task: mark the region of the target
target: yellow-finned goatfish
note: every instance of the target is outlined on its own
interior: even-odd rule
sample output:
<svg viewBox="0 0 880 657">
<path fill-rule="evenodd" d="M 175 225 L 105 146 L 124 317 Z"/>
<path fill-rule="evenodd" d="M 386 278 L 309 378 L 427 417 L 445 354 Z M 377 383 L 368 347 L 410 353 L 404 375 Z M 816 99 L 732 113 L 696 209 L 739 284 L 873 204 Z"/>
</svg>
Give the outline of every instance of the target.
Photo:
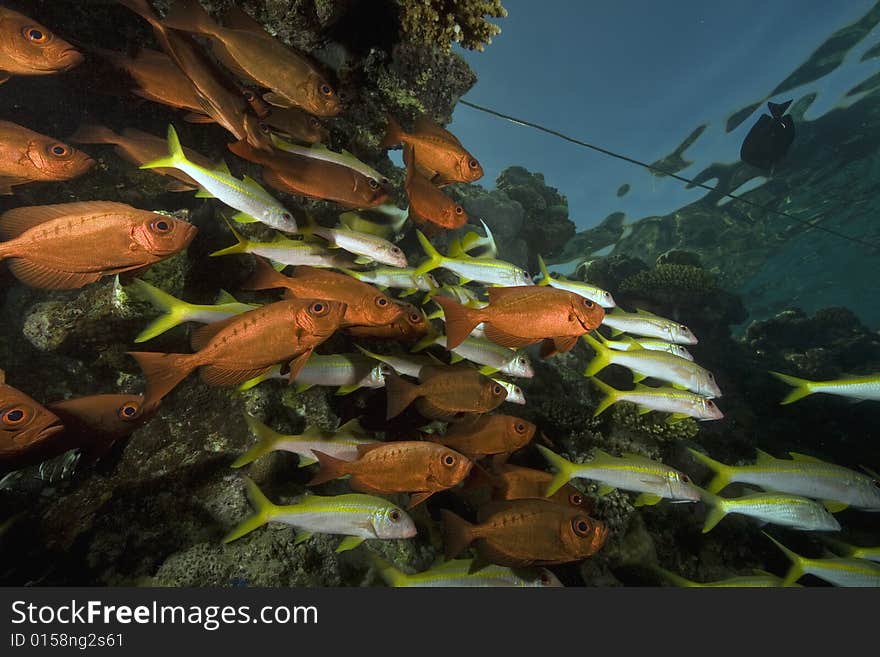
<svg viewBox="0 0 880 657">
<path fill-rule="evenodd" d="M 576 478 L 588 479 L 599 483 L 599 494 L 604 495 L 615 489 L 619 489 L 641 493 L 634 502 L 636 506 L 657 504 L 663 498 L 684 502 L 695 502 L 700 500 L 700 489 L 694 485 L 688 476 L 660 462 L 654 461 L 637 454 L 625 454 L 621 457 L 616 457 L 597 449 L 593 459 L 584 463 L 575 463 L 570 461 L 541 445 L 535 445 L 557 473 L 546 490 L 546 496 L 550 496 L 570 480 Z"/>
<path fill-rule="evenodd" d="M 757 570 L 751 575 L 740 575 L 720 580 L 705 582 L 694 581 L 655 565 L 649 565 L 648 568 L 675 586 L 690 588 L 755 588 L 778 587 L 782 585 L 783 579 L 768 572 Z"/>
<path fill-rule="evenodd" d="M 846 397 L 856 401 L 872 400 L 876 401 L 880 400 L 880 373 L 823 381 L 813 381 L 775 372 L 770 373 L 794 388 L 782 401 L 782 405 L 790 404 L 811 394 L 820 393 Z"/>
<path fill-rule="evenodd" d="M 593 416 L 597 416 L 619 401 L 634 403 L 639 409 L 640 414 L 656 411 L 671 413 L 668 421 L 672 422 L 689 417 L 699 420 L 714 420 L 723 418 L 723 414 L 712 400 L 685 390 L 668 387 L 653 388 L 637 383 L 634 390 L 617 390 L 593 376 L 591 380 L 605 396 L 597 406 Z"/>
<path fill-rule="evenodd" d="M 252 462 L 273 451 L 285 451 L 299 455 L 299 467 L 304 467 L 318 462 L 312 450 L 317 450 L 341 460 L 350 461 L 358 458 L 358 445 L 378 443 L 361 426 L 357 419 L 350 420 L 332 431 L 324 431 L 315 426 L 308 426 L 302 434 L 294 435 L 281 434 L 245 412 L 245 419 L 252 433 L 257 439 L 257 443 L 253 446 L 232 464 L 232 468 L 239 468 Z"/>
<path fill-rule="evenodd" d="M 842 528 L 839 523 L 823 505 L 809 498 L 783 493 L 772 492 L 747 494 L 736 498 L 723 498 L 702 490 L 702 499 L 710 508 L 706 515 L 702 532 L 707 533 L 713 528 L 728 514 L 738 514 L 753 518 L 761 522 L 784 526 L 803 531 L 838 531 Z"/>
<path fill-rule="evenodd" d="M 614 336 L 620 333 L 626 333 L 655 338 L 677 344 L 697 344 L 698 340 L 686 325 L 655 315 L 639 308 L 635 313 L 629 313 L 618 308 L 611 312 L 606 313 L 603 325 L 610 327 Z"/>
<path fill-rule="evenodd" d="M 407 574 L 375 554 L 370 552 L 370 558 L 379 574 L 388 586 L 395 587 L 557 587 L 563 586 L 553 573 L 543 567 L 531 570 L 517 569 L 490 564 L 478 569 L 473 568 L 474 559 L 458 559 L 442 561 L 419 573 Z"/>
<path fill-rule="evenodd" d="M 560 289 L 566 290 L 587 298 L 605 308 L 612 308 L 616 307 L 615 301 L 610 293 L 597 287 L 584 282 L 576 281 L 572 281 L 562 278 L 556 278 L 552 277 L 542 257 L 538 254 L 538 262 L 542 275 L 542 279 L 536 284 L 545 286 L 548 285 Z"/>
<path fill-rule="evenodd" d="M 795 553 L 765 532 L 763 533 L 787 556 L 792 563 L 791 567 L 783 581 L 783 586 L 789 586 L 806 574 L 816 576 L 835 586 L 844 587 L 880 587 L 880 564 L 868 560 L 836 557 L 830 558 L 808 558 Z"/>
</svg>

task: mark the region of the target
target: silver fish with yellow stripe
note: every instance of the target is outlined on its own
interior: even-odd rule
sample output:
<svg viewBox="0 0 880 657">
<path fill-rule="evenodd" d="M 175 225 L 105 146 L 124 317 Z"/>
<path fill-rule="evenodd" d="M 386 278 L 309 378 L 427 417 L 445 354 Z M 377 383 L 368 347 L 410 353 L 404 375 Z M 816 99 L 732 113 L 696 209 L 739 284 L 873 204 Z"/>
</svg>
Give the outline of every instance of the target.
<svg viewBox="0 0 880 657">
<path fill-rule="evenodd" d="M 377 555 L 371 553 L 370 558 L 379 574 L 389 587 L 428 587 L 437 588 L 454 587 L 458 588 L 485 587 L 562 587 L 561 581 L 548 570 L 543 568 L 528 570 L 514 570 L 507 567 L 490 564 L 470 573 L 474 559 L 459 559 L 439 562 L 423 572 L 408 574 L 395 567 Z"/>
<path fill-rule="evenodd" d="M 808 574 L 818 577 L 835 586 L 844 587 L 880 587 L 880 564 L 870 561 L 859 559 L 837 557 L 827 558 L 808 558 L 795 553 L 765 532 L 764 533 L 793 563 L 783 582 L 783 586 L 788 586 L 800 579 L 803 575 Z"/>
<path fill-rule="evenodd" d="M 698 339 L 685 324 L 661 317 L 641 309 L 637 309 L 636 313 L 629 313 L 618 308 L 605 314 L 602 324 L 612 329 L 612 336 L 621 333 L 629 333 L 637 335 L 656 338 L 677 344 L 698 344 Z"/>
<path fill-rule="evenodd" d="M 253 481 L 246 477 L 247 492 L 255 512 L 234 529 L 223 539 L 224 543 L 232 542 L 269 522 L 278 522 L 290 525 L 297 529 L 295 544 L 299 544 L 317 534 L 340 534 L 345 536 L 335 552 L 342 552 L 358 546 L 366 539 L 402 539 L 414 537 L 417 531 L 413 520 L 404 510 L 388 501 L 371 495 L 357 494 L 346 494 L 331 496 L 305 495 L 292 505 L 276 505 L 266 498 Z"/>
</svg>

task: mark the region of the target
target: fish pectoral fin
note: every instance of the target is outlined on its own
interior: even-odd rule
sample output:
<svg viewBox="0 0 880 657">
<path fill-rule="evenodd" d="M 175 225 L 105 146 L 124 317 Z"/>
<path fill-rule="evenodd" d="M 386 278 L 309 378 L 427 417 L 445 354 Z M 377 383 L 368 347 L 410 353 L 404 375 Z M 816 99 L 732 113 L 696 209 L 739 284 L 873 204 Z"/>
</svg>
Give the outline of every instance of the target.
<svg viewBox="0 0 880 657">
<path fill-rule="evenodd" d="M 294 541 L 294 546 L 298 545 L 310 539 L 314 535 L 310 532 L 304 532 L 300 532 L 296 534 Z"/>
<path fill-rule="evenodd" d="M 427 500 L 433 493 L 433 491 L 425 491 L 412 494 L 409 501 L 408 509 L 411 509 Z"/>
<path fill-rule="evenodd" d="M 675 424 L 689 417 L 687 414 L 681 413 L 672 413 L 667 417 L 665 422 L 668 424 Z"/>
<path fill-rule="evenodd" d="M 687 386 L 681 384 L 675 383 L 671 383 L 672 387 L 678 390 L 688 390 Z"/>
<path fill-rule="evenodd" d="M 349 394 L 357 390 L 361 387 L 359 384 L 352 384 L 340 386 L 337 390 L 335 394 L 341 396 Z"/>
<path fill-rule="evenodd" d="M 206 199 L 215 198 L 213 194 L 212 194 L 204 188 L 200 187 L 196 192 L 194 196 L 196 198 L 204 198 Z"/>
<path fill-rule="evenodd" d="M 230 218 L 235 222 L 240 224 L 244 224 L 259 223 L 259 220 L 252 216 L 244 212 L 239 212 L 234 215 Z"/>
<path fill-rule="evenodd" d="M 602 497 L 607 495 L 615 490 L 615 487 L 605 484 L 599 484 L 597 492 L 598 496 Z"/>
<path fill-rule="evenodd" d="M 361 265 L 368 264 L 374 261 L 373 259 L 367 256 L 362 255 L 355 258 L 354 261 L 357 264 Z M 331 246 L 330 248 L 335 248 Z"/>
<path fill-rule="evenodd" d="M 651 407 L 641 406 L 637 406 L 639 416 L 640 415 L 644 415 L 650 413 L 653 409 L 649 408 Z"/>
<path fill-rule="evenodd" d="M 14 258 L 9 261 L 9 267 L 12 273 L 22 282 L 32 287 L 44 289 L 76 289 L 98 281 L 103 277 L 103 272 L 91 273 L 75 273 L 54 269 L 34 263 L 22 258 Z"/>
<path fill-rule="evenodd" d="M 633 503 L 636 507 L 647 505 L 655 505 L 661 501 L 662 497 L 658 495 L 649 493 L 642 493 L 636 497 Z"/>
<path fill-rule="evenodd" d="M 633 371 L 632 376 L 634 383 L 639 383 L 644 380 L 648 378 L 647 375 L 646 375 Z"/>
<path fill-rule="evenodd" d="M 300 456 L 299 461 L 298 467 L 301 468 L 307 467 L 316 463 L 317 463 L 317 460 L 309 457 Z"/>
<path fill-rule="evenodd" d="M 190 112 L 183 117 L 185 122 L 196 124 L 206 124 L 213 123 L 216 121 L 210 116 L 202 113 L 194 112 Z"/>
<path fill-rule="evenodd" d="M 821 502 L 830 513 L 836 513 L 842 511 L 850 506 L 846 503 L 830 500 L 825 500 Z"/>
<path fill-rule="evenodd" d="M 278 107 L 288 108 L 292 106 L 291 102 L 284 97 L 276 93 L 272 92 L 268 92 L 263 95 L 263 100 L 272 105 Z"/>
<path fill-rule="evenodd" d="M 365 538 L 357 536 L 346 536 L 340 543 L 336 549 L 335 552 L 339 553 L 353 549 L 357 547 L 364 542 Z"/>
</svg>

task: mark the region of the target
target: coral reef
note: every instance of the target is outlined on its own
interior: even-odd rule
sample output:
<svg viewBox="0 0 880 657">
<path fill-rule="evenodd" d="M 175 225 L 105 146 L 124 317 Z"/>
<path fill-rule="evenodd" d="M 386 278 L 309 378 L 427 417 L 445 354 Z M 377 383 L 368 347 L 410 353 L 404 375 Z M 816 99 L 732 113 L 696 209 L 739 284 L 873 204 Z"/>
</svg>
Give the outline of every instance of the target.
<svg viewBox="0 0 880 657">
<path fill-rule="evenodd" d="M 501 32 L 501 28 L 487 20 L 486 17 L 499 18 L 507 17 L 507 13 L 500 0 L 464 0 L 452 2 L 445 0 L 394 0 L 399 5 L 402 33 L 407 40 L 417 43 L 432 45 L 458 43 L 466 48 L 482 51 L 486 45 L 491 44 L 491 38 Z"/>
</svg>

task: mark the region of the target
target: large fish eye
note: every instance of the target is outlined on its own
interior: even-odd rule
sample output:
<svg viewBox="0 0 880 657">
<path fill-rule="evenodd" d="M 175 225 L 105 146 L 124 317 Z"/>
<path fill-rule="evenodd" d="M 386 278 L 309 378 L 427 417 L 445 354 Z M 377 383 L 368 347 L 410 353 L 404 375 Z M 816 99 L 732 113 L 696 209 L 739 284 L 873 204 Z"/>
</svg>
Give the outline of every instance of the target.
<svg viewBox="0 0 880 657">
<path fill-rule="evenodd" d="M 464 209 L 459 205 L 458 204 L 455 208 L 455 214 L 457 215 L 461 215 L 464 213 Z"/>
<path fill-rule="evenodd" d="M 399 510 L 397 509 L 393 509 L 389 514 L 389 519 L 393 522 L 397 522 L 401 519 L 401 514 Z"/>
<path fill-rule="evenodd" d="M 131 419 L 135 418 L 138 414 L 140 410 L 140 405 L 135 402 L 128 402 L 118 409 L 117 413 L 120 418 L 124 420 Z"/>
<path fill-rule="evenodd" d="M 706 400 L 706 403 L 707 407 L 712 408 L 715 406 L 712 400 Z"/>
<path fill-rule="evenodd" d="M 683 332 L 688 331 L 688 328 L 684 325 L 679 325 L 678 329 Z"/>
<path fill-rule="evenodd" d="M 288 212 L 284 212 L 281 216 L 285 221 L 291 221 L 293 218 L 292 214 Z"/>
<path fill-rule="evenodd" d="M 151 229 L 158 233 L 164 234 L 169 232 L 171 229 L 171 224 L 167 220 L 163 219 L 153 221 L 150 225 Z"/>
<path fill-rule="evenodd" d="M 332 96 L 334 92 L 331 86 L 325 83 L 321 85 L 320 90 L 323 95 L 328 96 Z"/>
<path fill-rule="evenodd" d="M 504 393 L 504 389 L 500 384 L 496 384 L 495 386 L 494 384 L 492 391 L 495 396 L 500 396 Z"/>
<path fill-rule="evenodd" d="M 316 118 L 312 117 L 311 117 L 309 121 L 309 125 L 313 128 L 317 129 L 322 127 L 322 124 Z"/>
<path fill-rule="evenodd" d="M 473 158 L 469 160 L 468 165 L 471 169 L 475 169 L 479 167 L 480 166 L 478 161 L 477 160 Z"/>
<path fill-rule="evenodd" d="M 714 380 L 714 376 L 710 371 L 708 374 L 708 378 L 711 380 Z"/>
<path fill-rule="evenodd" d="M 314 315 L 319 317 L 326 315 L 329 311 L 329 307 L 325 302 L 315 301 L 309 308 L 309 312 Z"/>
<path fill-rule="evenodd" d="M 594 304 L 593 303 L 592 301 L 586 298 L 584 298 L 583 302 L 586 308 L 592 308 Z"/>
<path fill-rule="evenodd" d="M 455 456 L 451 454 L 446 454 L 442 461 L 445 466 L 450 467 L 454 466 L 457 460 Z"/>
<path fill-rule="evenodd" d="M 389 302 L 388 301 L 384 296 L 378 296 L 375 301 L 376 305 L 383 308 L 387 306 Z"/>
<path fill-rule="evenodd" d="M 422 317 L 421 315 L 415 312 L 414 312 L 409 315 L 409 319 L 412 324 L 416 324 L 421 323 Z"/>
<path fill-rule="evenodd" d="M 514 425 L 514 427 L 515 431 L 520 434 L 524 433 L 526 429 L 525 423 L 519 422 Z"/>
<path fill-rule="evenodd" d="M 70 155 L 72 151 L 70 147 L 65 144 L 60 143 L 56 143 L 49 148 L 49 151 L 53 156 L 61 158 L 66 157 Z"/>
<path fill-rule="evenodd" d="M 243 93 L 245 99 L 249 102 L 250 102 L 254 101 L 255 97 L 254 93 L 250 90 L 245 90 Z"/>
<path fill-rule="evenodd" d="M 262 121 L 258 123 L 258 127 L 260 131 L 266 134 L 270 133 L 270 128 L 268 124 Z"/>
<path fill-rule="evenodd" d="M 44 44 L 50 39 L 50 35 L 38 28 L 34 27 L 26 27 L 23 31 L 25 38 L 34 43 L 40 44 Z"/>
<path fill-rule="evenodd" d="M 21 425 L 29 419 L 29 413 L 27 409 L 23 407 L 13 407 L 3 413 L 0 417 L 1 422 L 8 426 L 13 427 Z"/>
<path fill-rule="evenodd" d="M 375 190 L 379 188 L 379 183 L 374 179 L 369 177 L 368 182 L 368 186 L 369 184 L 370 189 Z"/>
<path fill-rule="evenodd" d="M 683 474 L 680 477 L 681 482 L 686 484 L 691 482 L 688 476 Z"/>
<path fill-rule="evenodd" d="M 583 496 L 579 493 L 573 493 L 569 495 L 569 501 L 572 505 L 579 506 L 583 505 Z"/>
<path fill-rule="evenodd" d="M 588 536 L 591 528 L 589 521 L 584 518 L 576 518 L 572 520 L 572 527 L 576 534 L 582 536 Z"/>
<path fill-rule="evenodd" d="M 392 246 L 390 250 L 392 253 L 396 255 L 402 253 L 401 249 L 399 247 L 393 246 Z"/>
</svg>

